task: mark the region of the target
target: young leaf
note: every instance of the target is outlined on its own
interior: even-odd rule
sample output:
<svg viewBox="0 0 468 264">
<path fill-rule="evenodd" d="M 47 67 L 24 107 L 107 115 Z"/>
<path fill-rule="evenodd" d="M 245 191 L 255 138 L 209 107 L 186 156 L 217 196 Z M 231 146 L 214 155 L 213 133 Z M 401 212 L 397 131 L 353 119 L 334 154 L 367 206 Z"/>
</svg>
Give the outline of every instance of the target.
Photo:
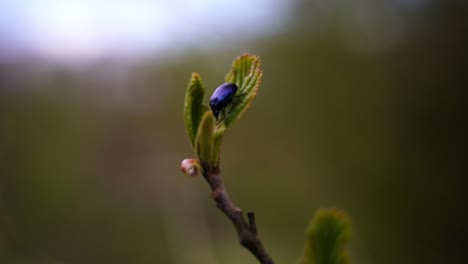
<svg viewBox="0 0 468 264">
<path fill-rule="evenodd" d="M 213 157 L 213 164 L 215 168 L 219 163 L 220 153 L 222 142 L 222 141 L 226 128 L 226 126 L 222 123 L 219 124 L 219 125 L 215 127 L 214 138 L 214 143 L 213 154 L 212 159 Z"/>
<path fill-rule="evenodd" d="M 345 247 L 350 237 L 350 226 L 348 216 L 342 211 L 335 209 L 319 209 L 312 220 L 307 230 L 304 255 L 302 261 L 303 264 L 349 264 L 349 259 Z"/>
<path fill-rule="evenodd" d="M 232 64 L 232 68 L 230 72 L 226 75 L 225 80 L 230 83 L 235 83 L 240 89 L 241 90 L 245 81 L 244 80 L 248 75 L 253 61 L 259 57 L 255 56 L 252 56 L 247 53 L 245 53 L 235 59 Z"/>
<path fill-rule="evenodd" d="M 212 163 L 213 159 L 214 139 L 214 123 L 215 119 L 211 111 L 206 111 L 203 116 L 200 123 L 196 136 L 195 143 L 195 148 L 199 158 L 201 161 L 206 162 Z"/>
<path fill-rule="evenodd" d="M 262 78 L 262 71 L 260 68 L 260 60 L 258 56 L 250 56 L 249 58 L 241 60 L 236 64 L 239 67 L 237 71 L 233 69 L 227 77 L 234 79 L 236 75 L 237 76 L 241 76 L 242 73 L 244 73 L 247 66 L 249 70 L 247 75 L 242 79 L 241 86 L 239 86 L 238 96 L 240 96 L 240 101 L 233 104 L 231 108 L 228 110 L 229 114 L 225 120 L 225 124 L 227 128 L 231 124 L 243 114 L 247 108 L 251 103 L 255 97 L 258 91 Z"/>
<path fill-rule="evenodd" d="M 187 133 L 193 146 L 202 161 L 211 161 L 213 165 L 217 165 L 219 161 L 219 156 L 222 140 L 225 132 L 228 126 L 241 115 L 250 104 L 255 96 L 261 83 L 262 73 L 260 66 L 260 60 L 258 56 L 254 56 L 244 53 L 233 61 L 231 70 L 226 76 L 226 82 L 235 83 L 238 88 L 235 99 L 221 111 L 219 119 L 215 122 L 211 122 L 205 123 L 204 119 L 207 111 L 211 113 L 211 117 L 205 117 L 214 119 L 214 116 L 207 106 L 202 104 L 204 93 L 204 88 L 199 74 L 193 73 L 186 93 L 184 114 Z M 206 136 L 209 130 L 211 137 Z M 210 125 L 211 129 L 204 129 Z"/>
<path fill-rule="evenodd" d="M 193 148 L 194 147 L 197 130 L 203 114 L 206 111 L 207 107 L 202 104 L 205 90 L 200 76 L 196 73 L 192 73 L 191 79 L 188 86 L 185 97 L 184 114 L 185 124 L 187 133 Z"/>
</svg>

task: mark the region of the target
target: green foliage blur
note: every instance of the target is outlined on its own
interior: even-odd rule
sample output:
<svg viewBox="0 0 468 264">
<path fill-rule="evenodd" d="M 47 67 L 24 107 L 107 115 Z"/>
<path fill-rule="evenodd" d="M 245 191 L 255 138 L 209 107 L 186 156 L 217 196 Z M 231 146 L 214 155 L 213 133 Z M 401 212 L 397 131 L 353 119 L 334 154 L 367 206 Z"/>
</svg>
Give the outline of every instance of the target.
<svg viewBox="0 0 468 264">
<path fill-rule="evenodd" d="M 304 250 L 304 254 L 301 260 L 300 264 L 348 264 L 350 263 L 347 251 L 347 244 L 351 236 L 350 220 L 346 213 L 337 209 L 331 208 L 333 209 L 319 209 L 311 221 L 306 232 L 306 238 Z"/>
<path fill-rule="evenodd" d="M 222 82 L 233 58 L 245 51 L 262 56 L 263 84 L 251 108 L 224 137 L 221 158 L 226 187 L 234 200 L 243 210 L 255 210 L 260 237 L 277 263 L 296 263 L 302 254 L 305 230 L 314 212 L 321 207 L 343 208 L 353 220 L 353 238 L 350 245 L 351 263 L 462 263 L 467 242 L 464 179 L 467 171 L 465 153 L 466 86 L 468 6 L 461 1 L 431 1 L 422 9 L 407 9 L 404 22 L 396 18 L 399 30 L 390 30 L 384 8 L 375 10 L 376 23 L 367 33 L 347 26 L 346 6 L 313 19 L 309 14 L 318 6 L 300 1 L 286 28 L 260 39 L 211 51 L 192 50 L 171 59 L 161 59 L 151 56 L 137 64 L 122 65 L 110 59 L 75 69 L 32 59 L 0 66 L 0 263 L 256 263 L 254 258 L 239 245 L 231 223 L 213 206 L 208 186 L 201 178 L 189 179 L 180 173 L 180 161 L 195 156 L 185 133 L 183 118 L 184 95 L 191 72 L 201 73 L 208 95 Z M 384 6 L 393 1 L 367 1 L 369 6 Z"/>
</svg>

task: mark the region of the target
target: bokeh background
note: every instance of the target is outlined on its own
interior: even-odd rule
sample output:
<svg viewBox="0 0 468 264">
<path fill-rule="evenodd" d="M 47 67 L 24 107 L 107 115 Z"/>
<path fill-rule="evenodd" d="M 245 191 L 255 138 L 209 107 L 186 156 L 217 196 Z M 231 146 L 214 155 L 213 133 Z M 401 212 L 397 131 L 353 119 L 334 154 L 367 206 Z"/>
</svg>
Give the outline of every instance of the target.
<svg viewBox="0 0 468 264">
<path fill-rule="evenodd" d="M 467 236 L 466 197 L 463 179 L 466 175 L 466 116 L 468 5 L 465 1 L 407 0 L 305 1 L 203 1 L 175 0 L 169 1 L 7 0 L 0 3 L 0 263 L 256 263 L 254 258 L 239 245 L 231 223 L 216 209 L 209 195 L 209 188 L 202 178 L 187 178 L 180 173 L 180 160 L 194 156 L 185 133 L 182 116 L 184 93 L 192 71 L 200 73 L 210 93 L 221 83 L 234 58 L 244 52 L 261 55 L 264 72 L 263 85 L 251 108 L 227 133 L 223 146 L 222 166 L 227 187 L 235 202 L 245 210 L 255 210 L 260 234 L 277 263 L 296 263 L 302 253 L 305 228 L 318 207 L 338 207 L 348 212 L 353 222 L 353 238 L 349 247 L 353 263 L 462 263 L 466 261 Z"/>
</svg>

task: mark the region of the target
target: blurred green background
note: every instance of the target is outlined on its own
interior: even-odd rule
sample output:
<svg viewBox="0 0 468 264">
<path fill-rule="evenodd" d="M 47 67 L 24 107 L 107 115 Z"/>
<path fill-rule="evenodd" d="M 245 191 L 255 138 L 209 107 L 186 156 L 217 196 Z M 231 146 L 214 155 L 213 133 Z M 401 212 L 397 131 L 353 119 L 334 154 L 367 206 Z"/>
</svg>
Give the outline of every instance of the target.
<svg viewBox="0 0 468 264">
<path fill-rule="evenodd" d="M 162 51 L 149 50 L 136 57 L 103 56 L 79 61 L 53 59 L 33 53 L 12 56 L 7 48 L 0 49 L 0 201 L 0 263 L 256 263 L 254 258 L 239 245 L 232 225 L 215 207 L 203 178 L 190 179 L 180 173 L 180 161 L 194 156 L 185 132 L 182 117 L 184 94 L 192 71 L 200 72 L 209 94 L 221 83 L 234 58 L 244 52 L 261 55 L 265 78 L 251 109 L 226 134 L 222 154 L 222 167 L 227 187 L 234 201 L 245 210 L 255 210 L 260 236 L 277 263 L 296 263 L 303 251 L 304 233 L 309 220 L 319 207 L 337 207 L 345 210 L 352 217 L 353 237 L 350 247 L 352 263 L 464 263 L 467 240 L 464 178 L 466 174 L 466 96 L 468 5 L 463 1 L 400 0 L 396 1 L 304 1 L 291 1 L 282 24 L 268 29 L 251 29 L 243 38 L 242 27 L 227 33 L 231 38 L 204 41 L 201 32 L 197 44 L 184 43 L 183 49 L 173 43 Z M 232 24 L 257 11 L 247 5 Z M 217 34 L 216 24 L 200 25 L 202 32 Z"/>
</svg>

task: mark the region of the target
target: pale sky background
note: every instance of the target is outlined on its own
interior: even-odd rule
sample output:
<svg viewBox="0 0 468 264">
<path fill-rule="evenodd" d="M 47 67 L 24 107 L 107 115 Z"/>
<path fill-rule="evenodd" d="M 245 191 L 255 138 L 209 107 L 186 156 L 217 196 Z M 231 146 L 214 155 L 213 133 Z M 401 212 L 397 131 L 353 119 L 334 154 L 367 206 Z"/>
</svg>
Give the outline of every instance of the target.
<svg viewBox="0 0 468 264">
<path fill-rule="evenodd" d="M 119 56 L 128 57 L 145 55 L 150 52 L 154 57 L 190 49 L 208 50 L 217 47 L 234 48 L 247 39 L 261 38 L 270 34 L 281 34 L 290 20 L 297 1 L 289 0 L 234 0 L 230 1 L 218 0 L 0 0 L 0 57 L 30 54 L 61 60 L 85 60 L 108 56 Z M 406 32 L 406 23 L 417 18 L 418 9 L 432 0 L 396 0 L 392 1 L 358 0 L 351 1 L 345 0 L 311 0 L 313 7 L 308 11 L 314 28 L 321 24 L 317 19 L 335 8 L 349 17 L 342 25 L 346 41 L 357 49 L 368 51 L 374 48 L 381 49 L 398 41 Z"/>
<path fill-rule="evenodd" d="M 244 0 L 229 1 L 211 0 L 108 0 L 2 0 L 0 4 L 0 35 L 2 40 L 0 52 L 6 53 L 24 50 L 50 57 L 65 59 L 89 58 L 109 54 L 138 54 L 149 51 L 163 53 L 169 50 L 182 49 L 188 45 L 207 48 L 221 41 L 235 43 L 242 40 L 239 33 L 242 29 L 244 37 L 250 37 L 254 34 L 272 34 L 286 23 L 292 1 Z"/>
</svg>

